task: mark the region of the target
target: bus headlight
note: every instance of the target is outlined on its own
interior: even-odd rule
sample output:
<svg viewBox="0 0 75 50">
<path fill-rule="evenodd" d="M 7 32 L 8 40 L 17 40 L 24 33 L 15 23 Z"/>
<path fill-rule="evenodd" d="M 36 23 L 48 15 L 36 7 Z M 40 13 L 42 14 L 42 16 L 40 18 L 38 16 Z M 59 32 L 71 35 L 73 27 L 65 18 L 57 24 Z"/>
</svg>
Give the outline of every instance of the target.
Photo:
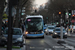
<svg viewBox="0 0 75 50">
<path fill-rule="evenodd" d="M 25 33 L 26 34 L 28 34 L 27 30 Z"/>
<path fill-rule="evenodd" d="M 41 33 L 44 33 L 42 30 Z"/>
</svg>

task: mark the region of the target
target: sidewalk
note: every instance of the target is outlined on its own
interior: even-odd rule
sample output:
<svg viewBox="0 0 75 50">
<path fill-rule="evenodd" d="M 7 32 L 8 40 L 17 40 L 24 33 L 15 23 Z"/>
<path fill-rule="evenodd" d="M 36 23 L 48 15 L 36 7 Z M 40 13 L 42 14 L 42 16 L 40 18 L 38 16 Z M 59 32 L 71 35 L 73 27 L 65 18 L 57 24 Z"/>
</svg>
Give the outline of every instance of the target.
<svg viewBox="0 0 75 50">
<path fill-rule="evenodd" d="M 23 47 L 19 48 L 20 47 L 12 48 L 12 50 L 26 50 L 24 45 Z M 6 50 L 8 49 L 4 47 L 0 47 L 0 50 Z"/>
<path fill-rule="evenodd" d="M 68 33 L 68 37 L 75 37 L 75 33 L 70 33 L 69 35 Z"/>
<path fill-rule="evenodd" d="M 7 48 L 0 48 L 0 50 L 7 50 Z M 11 49 L 14 50 L 22 50 L 20 49 Z"/>
</svg>

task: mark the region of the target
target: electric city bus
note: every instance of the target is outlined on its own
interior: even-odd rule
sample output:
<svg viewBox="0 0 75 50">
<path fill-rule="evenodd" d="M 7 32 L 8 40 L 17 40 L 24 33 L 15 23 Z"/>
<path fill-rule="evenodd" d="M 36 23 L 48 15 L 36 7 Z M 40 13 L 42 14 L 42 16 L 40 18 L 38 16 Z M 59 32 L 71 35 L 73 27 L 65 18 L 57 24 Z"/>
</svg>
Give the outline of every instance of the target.
<svg viewBox="0 0 75 50">
<path fill-rule="evenodd" d="M 30 15 L 32 16 L 27 16 L 25 22 L 25 35 L 26 39 L 28 37 L 40 37 L 44 38 L 44 27 L 43 16 L 41 15 Z"/>
</svg>

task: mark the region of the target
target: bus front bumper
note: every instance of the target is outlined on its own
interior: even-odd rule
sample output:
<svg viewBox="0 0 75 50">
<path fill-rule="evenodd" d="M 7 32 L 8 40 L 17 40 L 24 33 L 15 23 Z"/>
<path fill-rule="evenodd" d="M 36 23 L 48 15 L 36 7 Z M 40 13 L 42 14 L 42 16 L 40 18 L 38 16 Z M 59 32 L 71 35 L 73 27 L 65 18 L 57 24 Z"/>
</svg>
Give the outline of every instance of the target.
<svg viewBox="0 0 75 50">
<path fill-rule="evenodd" d="M 45 35 L 43 34 L 29 34 L 25 35 L 25 37 L 43 37 Z"/>
</svg>

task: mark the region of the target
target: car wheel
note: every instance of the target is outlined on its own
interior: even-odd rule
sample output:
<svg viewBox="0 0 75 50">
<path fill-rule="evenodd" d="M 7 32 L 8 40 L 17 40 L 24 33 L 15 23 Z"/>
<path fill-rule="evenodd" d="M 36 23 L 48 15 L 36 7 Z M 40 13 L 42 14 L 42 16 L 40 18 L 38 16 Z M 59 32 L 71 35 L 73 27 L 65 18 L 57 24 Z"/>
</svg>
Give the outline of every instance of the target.
<svg viewBox="0 0 75 50">
<path fill-rule="evenodd" d="M 43 38 L 44 38 L 44 36 L 40 37 Z"/>
<path fill-rule="evenodd" d="M 23 47 L 23 40 L 20 46 L 21 47 Z"/>
<path fill-rule="evenodd" d="M 54 36 L 52 36 L 52 38 L 57 38 Z"/>
<path fill-rule="evenodd" d="M 23 43 L 22 45 L 19 46 L 22 47 L 23 47 Z"/>
<path fill-rule="evenodd" d="M 1 45 L 1 47 L 4 47 L 6 45 Z"/>
<path fill-rule="evenodd" d="M 68 37 L 63 37 L 66 38 Z"/>
</svg>

